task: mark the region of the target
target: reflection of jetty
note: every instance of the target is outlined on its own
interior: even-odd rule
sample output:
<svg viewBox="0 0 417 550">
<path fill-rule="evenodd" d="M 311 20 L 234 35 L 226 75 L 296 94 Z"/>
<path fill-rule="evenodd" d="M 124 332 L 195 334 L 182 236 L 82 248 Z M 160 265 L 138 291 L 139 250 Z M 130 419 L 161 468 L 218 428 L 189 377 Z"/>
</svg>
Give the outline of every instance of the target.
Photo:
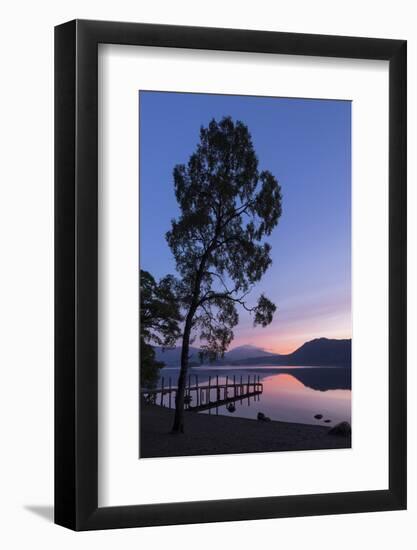
<svg viewBox="0 0 417 550">
<path fill-rule="evenodd" d="M 209 377 L 207 381 L 199 384 L 198 376 L 195 376 L 195 383 L 191 385 L 191 376 L 188 377 L 188 384 L 186 385 L 184 399 L 185 409 L 196 412 L 214 409 L 218 412 L 218 408 L 222 406 L 230 406 L 229 411 L 233 412 L 234 408 L 233 403 L 247 400 L 249 405 L 251 398 L 258 400 L 263 391 L 263 385 L 260 381 L 260 377 L 255 375 L 248 375 L 246 382 L 241 375 L 238 382 L 235 375 L 230 380 L 227 375 L 224 382 L 219 382 L 219 377 Z M 175 398 L 178 390 L 176 386 L 172 386 L 171 378 L 168 379 L 168 385 L 165 385 L 165 379 L 161 378 L 161 387 L 153 389 L 142 389 L 141 394 L 147 403 L 150 403 L 171 408 L 175 406 Z"/>
</svg>

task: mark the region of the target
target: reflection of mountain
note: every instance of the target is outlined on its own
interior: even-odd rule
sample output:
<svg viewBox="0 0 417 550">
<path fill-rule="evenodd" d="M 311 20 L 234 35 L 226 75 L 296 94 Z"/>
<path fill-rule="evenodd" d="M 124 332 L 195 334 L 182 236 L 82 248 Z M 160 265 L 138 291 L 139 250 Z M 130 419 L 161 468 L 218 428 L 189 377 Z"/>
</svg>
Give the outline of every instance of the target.
<svg viewBox="0 0 417 550">
<path fill-rule="evenodd" d="M 253 375 L 259 376 L 261 382 L 273 379 L 277 376 L 282 375 L 288 376 L 292 379 L 296 379 L 302 385 L 312 389 L 320 391 L 333 390 L 351 390 L 351 370 L 343 367 L 296 367 L 281 367 L 277 366 L 269 368 L 265 367 L 257 370 L 256 366 L 236 369 L 229 366 L 224 368 L 216 368 L 216 375 L 225 378 L 227 375 L 231 381 L 235 375 L 237 381 L 242 375 L 244 382 L 249 375 L 253 380 Z M 208 381 L 209 376 L 213 376 L 213 372 L 209 366 L 198 368 L 199 381 L 203 383 Z M 194 369 L 192 375 L 196 377 L 197 369 Z"/>
<path fill-rule="evenodd" d="M 290 374 L 301 382 L 304 386 L 321 391 L 341 389 L 351 389 L 351 370 L 343 368 L 308 368 L 286 369 L 284 368 L 278 372 Z"/>
<path fill-rule="evenodd" d="M 216 361 L 215 365 L 246 365 L 251 366 L 260 365 L 285 365 L 308 366 L 339 366 L 350 367 L 351 363 L 351 339 L 340 340 L 323 338 L 318 338 L 305 343 L 293 353 L 285 355 L 273 354 L 254 346 L 240 346 L 226 353 L 223 359 Z M 155 348 L 157 359 L 164 362 L 167 365 L 179 366 L 180 362 L 180 358 L 181 348 L 168 349 L 164 351 L 160 348 Z M 199 363 L 198 348 L 190 347 L 190 363 Z"/>
</svg>

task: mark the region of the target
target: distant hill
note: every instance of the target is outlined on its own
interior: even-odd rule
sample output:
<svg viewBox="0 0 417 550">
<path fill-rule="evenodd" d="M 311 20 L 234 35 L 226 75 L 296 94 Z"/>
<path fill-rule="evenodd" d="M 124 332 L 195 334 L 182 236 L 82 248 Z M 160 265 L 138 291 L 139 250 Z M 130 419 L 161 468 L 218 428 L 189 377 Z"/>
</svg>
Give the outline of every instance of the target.
<svg viewBox="0 0 417 550">
<path fill-rule="evenodd" d="M 215 364 L 230 364 L 231 362 L 258 357 L 274 357 L 274 353 L 267 352 L 261 348 L 251 345 L 243 345 L 235 348 L 226 353 L 223 359 L 219 359 Z M 180 362 L 181 351 L 181 347 L 171 348 L 167 348 L 155 347 L 156 359 L 163 362 L 168 366 L 179 366 Z M 190 347 L 190 363 L 200 363 L 199 352 L 199 348 Z"/>
<path fill-rule="evenodd" d="M 168 348 L 154 347 L 155 352 L 157 360 L 163 362 L 167 366 L 180 366 L 181 349 L 180 347 L 172 348 Z M 190 347 L 190 363 L 200 363 L 199 354 L 199 348 Z"/>
<path fill-rule="evenodd" d="M 264 357 L 270 357 L 275 355 L 260 348 L 252 345 L 243 345 L 235 348 L 227 352 L 221 362 L 224 363 L 232 361 L 237 361 L 242 359 L 246 359 Z"/>
<path fill-rule="evenodd" d="M 281 365 L 304 366 L 351 366 L 351 339 L 336 339 L 318 338 L 305 343 L 293 353 L 285 355 L 274 355 L 267 357 L 256 357 L 244 359 L 237 362 L 233 362 L 233 364 L 248 365 Z"/>
<path fill-rule="evenodd" d="M 318 338 L 307 342 L 290 355 L 292 361 L 298 364 L 308 363 L 316 364 L 325 362 L 325 364 L 351 364 L 351 340 L 342 340 L 322 338 Z"/>
<path fill-rule="evenodd" d="M 215 362 L 216 365 L 269 365 L 273 366 L 278 365 L 301 366 L 345 366 L 349 367 L 351 364 L 351 339 L 336 339 L 318 338 L 305 343 L 299 348 L 292 353 L 284 355 L 274 354 L 252 345 L 244 345 L 235 348 L 226 353 L 224 358 Z M 155 347 L 156 359 L 163 362 L 168 366 L 180 366 L 180 360 L 181 348 L 166 349 L 164 352 L 161 348 Z M 191 346 L 190 351 L 190 364 L 200 364 L 199 353 L 199 349 Z"/>
</svg>

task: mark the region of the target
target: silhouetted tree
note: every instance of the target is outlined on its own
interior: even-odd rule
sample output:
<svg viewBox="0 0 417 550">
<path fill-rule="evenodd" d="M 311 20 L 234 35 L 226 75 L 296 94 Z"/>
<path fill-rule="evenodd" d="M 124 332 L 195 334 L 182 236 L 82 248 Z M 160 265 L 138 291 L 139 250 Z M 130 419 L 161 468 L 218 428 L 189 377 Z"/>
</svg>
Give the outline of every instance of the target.
<svg viewBox="0 0 417 550">
<path fill-rule="evenodd" d="M 148 271 L 140 270 L 140 359 L 141 385 L 145 387 L 152 387 L 157 382 L 159 369 L 165 366 L 163 362 L 156 361 L 154 350 L 151 343 L 164 347 L 173 346 L 181 334 L 179 324 L 182 320 L 174 291 L 175 281 L 173 277 L 169 275 L 160 280 L 159 285 Z"/>
<path fill-rule="evenodd" d="M 275 177 L 268 171 L 258 172 L 258 161 L 247 126 L 239 121 L 235 122 L 228 116 L 217 122 L 213 119 L 207 128 L 201 127 L 199 144 L 186 165 L 177 165 L 173 170 L 176 199 L 180 208 L 180 216 L 172 222 L 172 226 L 166 237 L 176 262 L 176 268 L 182 279 L 176 284 L 177 297 L 184 311 L 184 319 L 180 370 L 173 432 L 182 432 L 184 428 L 184 394 L 189 357 L 190 340 L 193 332 L 205 343 L 201 346 L 201 354 L 212 360 L 218 355 L 222 356 L 233 338 L 233 328 L 238 322 L 237 304 L 252 313 L 255 325 L 267 326 L 272 320 L 276 307 L 265 295 L 261 294 L 256 305 L 250 307 L 247 303 L 247 298 L 254 285 L 258 282 L 271 264 L 270 245 L 263 240 L 277 224 L 281 213 L 281 189 Z"/>
<path fill-rule="evenodd" d="M 164 362 L 157 361 L 155 357 L 156 356 L 154 348 L 143 339 L 142 335 L 140 338 L 140 367 L 141 387 L 146 388 L 155 388 L 159 375 L 159 370 L 165 366 Z"/>
</svg>

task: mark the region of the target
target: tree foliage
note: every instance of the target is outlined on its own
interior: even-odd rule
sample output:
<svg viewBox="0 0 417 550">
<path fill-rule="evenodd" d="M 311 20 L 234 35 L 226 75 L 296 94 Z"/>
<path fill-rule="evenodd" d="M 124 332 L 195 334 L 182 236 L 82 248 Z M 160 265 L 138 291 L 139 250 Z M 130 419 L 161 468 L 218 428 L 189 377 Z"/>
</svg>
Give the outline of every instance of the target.
<svg viewBox="0 0 417 550">
<path fill-rule="evenodd" d="M 140 368 L 141 388 L 153 388 L 156 386 L 159 376 L 159 370 L 164 367 L 164 363 L 156 360 L 155 356 L 156 356 L 154 348 L 143 339 L 142 335 L 140 338 Z"/>
<path fill-rule="evenodd" d="M 166 276 L 157 283 L 152 275 L 144 270 L 140 270 L 140 344 L 141 384 L 148 387 L 152 386 L 157 382 L 159 369 L 163 367 L 164 363 L 156 361 L 155 354 L 152 344 L 164 347 L 172 347 L 180 336 L 180 323 L 182 319 L 180 313 L 174 290 L 175 282 L 173 276 Z"/>
<path fill-rule="evenodd" d="M 242 122 L 234 122 L 228 117 L 218 122 L 212 120 L 207 128 L 201 128 L 199 144 L 186 165 L 177 165 L 174 170 L 175 195 L 181 211 L 180 217 L 172 222 L 172 228 L 167 234 L 167 240 L 176 261 L 176 267 L 182 278 L 179 288 L 182 306 L 193 315 L 193 329 L 198 331 L 200 339 L 206 342 L 202 349 L 212 356 L 224 353 L 233 338 L 232 328 L 238 323 L 237 304 L 254 314 L 254 324 L 264 326 L 270 323 L 276 307 L 266 296 L 261 295 L 256 305 L 251 307 L 246 303 L 249 293 L 271 264 L 270 245 L 264 240 L 277 224 L 281 213 L 281 192 L 277 180 L 269 171 L 258 171 L 258 161 L 248 129 Z"/>
</svg>

